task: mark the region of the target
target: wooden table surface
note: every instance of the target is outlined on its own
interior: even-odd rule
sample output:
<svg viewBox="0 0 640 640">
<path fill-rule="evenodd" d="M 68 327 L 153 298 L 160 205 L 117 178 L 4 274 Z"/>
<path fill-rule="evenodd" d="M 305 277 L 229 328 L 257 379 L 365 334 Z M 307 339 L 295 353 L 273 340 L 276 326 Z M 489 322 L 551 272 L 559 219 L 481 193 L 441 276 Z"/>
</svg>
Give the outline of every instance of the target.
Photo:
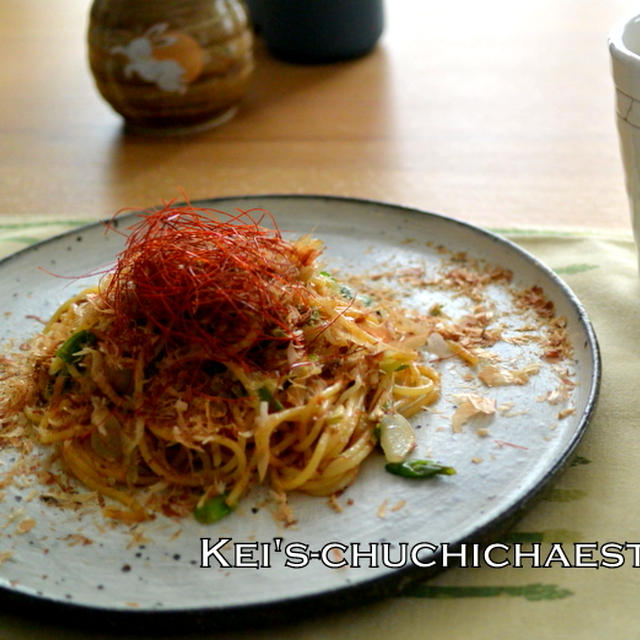
<svg viewBox="0 0 640 640">
<path fill-rule="evenodd" d="M 0 214 L 43 214 L 102 218 L 125 206 L 147 207 L 186 194 L 192 199 L 251 193 L 323 193 L 379 199 L 431 210 L 486 226 L 568 226 L 629 228 L 629 215 L 617 142 L 606 36 L 611 25 L 635 11 L 630 0 L 588 3 L 577 0 L 539 0 L 527 3 L 499 0 L 427 4 L 413 0 L 388 0 L 385 33 L 374 53 L 354 61 L 324 66 L 300 66 L 273 60 L 259 41 L 256 46 L 256 73 L 236 118 L 218 128 L 193 136 L 149 138 L 124 133 L 121 120 L 97 94 L 86 60 L 86 29 L 90 0 L 2 0 L 0 7 Z"/>
</svg>

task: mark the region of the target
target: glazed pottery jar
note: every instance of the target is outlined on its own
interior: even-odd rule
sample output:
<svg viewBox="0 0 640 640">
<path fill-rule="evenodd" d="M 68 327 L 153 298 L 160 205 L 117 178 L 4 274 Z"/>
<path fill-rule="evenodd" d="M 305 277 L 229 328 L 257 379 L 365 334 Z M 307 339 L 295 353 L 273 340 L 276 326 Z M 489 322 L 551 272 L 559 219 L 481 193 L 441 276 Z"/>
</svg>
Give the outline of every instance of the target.
<svg viewBox="0 0 640 640">
<path fill-rule="evenodd" d="M 89 63 L 98 89 L 107 102 L 134 128 L 170 131 L 187 130 L 219 124 L 232 116 L 245 92 L 253 69 L 253 40 L 245 5 L 239 0 L 94 0 L 91 8 L 88 32 Z"/>
</svg>

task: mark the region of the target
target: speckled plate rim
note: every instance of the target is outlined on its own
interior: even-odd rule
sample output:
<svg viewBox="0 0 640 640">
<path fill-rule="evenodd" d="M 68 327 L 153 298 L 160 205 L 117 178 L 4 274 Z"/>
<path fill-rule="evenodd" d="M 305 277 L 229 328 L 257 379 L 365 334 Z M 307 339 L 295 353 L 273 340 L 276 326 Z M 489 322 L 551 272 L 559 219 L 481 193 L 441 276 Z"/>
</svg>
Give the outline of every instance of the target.
<svg viewBox="0 0 640 640">
<path fill-rule="evenodd" d="M 257 628 L 267 625 L 290 623 L 332 611 L 365 604 L 374 600 L 399 594 L 415 581 L 424 579 L 442 570 L 436 555 L 434 567 L 426 569 L 410 565 L 362 582 L 316 594 L 281 599 L 277 602 L 253 603 L 248 605 L 153 611 L 112 609 L 60 601 L 27 594 L 1 586 L 2 608 L 7 612 L 40 617 L 52 623 L 73 627 L 132 632 L 146 634 Z M 249 200 L 258 201 L 268 209 L 268 202 L 280 200 L 307 202 L 319 201 L 381 207 L 393 214 L 415 217 L 427 216 L 476 234 L 499 244 L 517 254 L 554 283 L 574 310 L 585 336 L 592 363 L 589 387 L 584 409 L 571 439 L 537 484 L 487 524 L 480 526 L 469 535 L 450 542 L 450 548 L 473 542 L 482 544 L 497 538 L 511 527 L 543 494 L 544 490 L 569 464 L 594 415 L 600 390 L 602 366 L 599 344 L 586 310 L 567 284 L 548 267 L 517 244 L 495 233 L 456 218 L 411 207 L 372 199 L 316 194 L 287 194 L 270 193 L 223 196 L 189 202 L 196 207 L 219 208 Z M 0 259 L 0 272 L 7 263 L 47 244 L 94 229 L 112 220 L 104 218 L 61 233 Z"/>
</svg>

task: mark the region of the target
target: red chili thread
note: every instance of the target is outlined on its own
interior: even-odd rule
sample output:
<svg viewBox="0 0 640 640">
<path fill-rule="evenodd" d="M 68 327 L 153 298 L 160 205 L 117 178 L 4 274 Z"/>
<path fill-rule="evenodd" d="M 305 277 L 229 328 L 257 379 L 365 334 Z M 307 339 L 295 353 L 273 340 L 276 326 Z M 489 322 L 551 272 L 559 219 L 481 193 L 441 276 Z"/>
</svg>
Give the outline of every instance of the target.
<svg viewBox="0 0 640 640">
<path fill-rule="evenodd" d="M 495 439 L 494 442 L 500 446 L 500 447 L 504 446 L 508 446 L 524 450 L 528 450 L 528 447 L 512 443 L 507 441 Z"/>
<path fill-rule="evenodd" d="M 262 209 L 238 210 L 234 214 L 187 205 L 177 206 L 169 203 L 160 208 L 139 214 L 140 220 L 128 230 L 127 240 L 103 292 L 103 305 L 113 313 L 112 338 L 125 345 L 134 345 L 148 334 L 148 326 L 168 345 L 198 346 L 204 357 L 222 361 L 236 361 L 250 366 L 245 355 L 263 340 L 295 341 L 297 333 L 287 317 L 292 308 L 305 307 L 309 294 L 300 279 L 301 269 L 311 263 L 317 255 L 317 249 L 304 250 L 283 238 L 271 214 Z M 274 228 L 261 226 L 266 218 Z"/>
</svg>

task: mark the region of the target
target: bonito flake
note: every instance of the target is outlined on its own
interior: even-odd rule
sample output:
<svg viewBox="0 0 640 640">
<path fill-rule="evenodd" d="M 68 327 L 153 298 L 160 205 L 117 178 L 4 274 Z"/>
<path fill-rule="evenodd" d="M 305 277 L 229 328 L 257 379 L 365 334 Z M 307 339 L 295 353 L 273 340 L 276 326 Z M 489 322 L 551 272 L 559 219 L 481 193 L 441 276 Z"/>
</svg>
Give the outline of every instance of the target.
<svg viewBox="0 0 640 640">
<path fill-rule="evenodd" d="M 475 394 L 465 394 L 458 396 L 459 404 L 451 419 L 453 431 L 460 432 L 462 425 L 474 417 L 480 415 L 493 415 L 496 411 L 496 403 L 495 399 L 482 396 Z"/>
<path fill-rule="evenodd" d="M 512 385 L 523 385 L 527 383 L 531 375 L 538 373 L 540 369 L 539 364 L 531 364 L 521 369 L 515 370 L 510 370 L 494 365 L 488 365 L 482 368 L 478 373 L 479 379 L 487 386 L 492 387 Z"/>
</svg>

